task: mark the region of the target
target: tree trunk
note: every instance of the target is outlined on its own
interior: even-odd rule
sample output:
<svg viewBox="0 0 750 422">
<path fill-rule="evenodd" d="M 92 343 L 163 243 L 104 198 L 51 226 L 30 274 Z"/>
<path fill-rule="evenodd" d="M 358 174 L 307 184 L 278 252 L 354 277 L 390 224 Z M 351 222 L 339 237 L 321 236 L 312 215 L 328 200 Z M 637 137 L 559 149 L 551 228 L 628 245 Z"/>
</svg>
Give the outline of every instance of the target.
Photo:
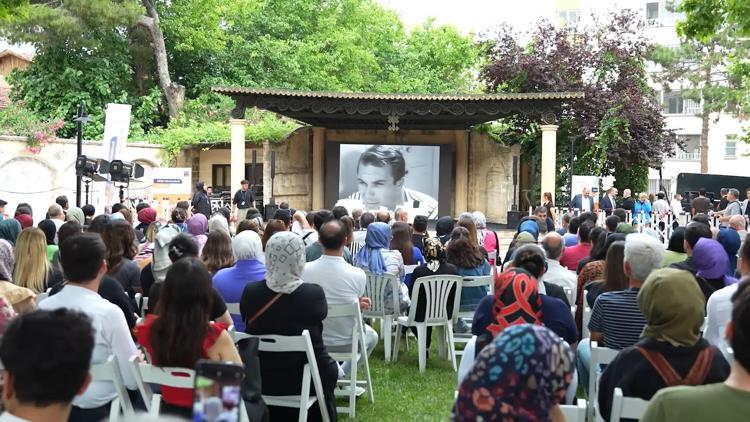
<svg viewBox="0 0 750 422">
<path fill-rule="evenodd" d="M 707 106 L 708 101 L 703 97 L 701 115 L 702 123 L 700 139 L 700 170 L 702 174 L 708 173 L 708 140 L 710 117 L 710 110 Z M 707 64 L 704 73 L 704 93 L 711 84 L 711 66 Z"/>
<path fill-rule="evenodd" d="M 170 118 L 176 118 L 184 105 L 185 90 L 184 86 L 172 82 L 170 75 L 164 36 L 160 28 L 160 23 L 158 13 L 150 0 L 141 0 L 146 10 L 147 15 L 140 18 L 138 23 L 146 28 L 149 32 L 151 36 L 159 85 L 166 98 Z"/>
</svg>

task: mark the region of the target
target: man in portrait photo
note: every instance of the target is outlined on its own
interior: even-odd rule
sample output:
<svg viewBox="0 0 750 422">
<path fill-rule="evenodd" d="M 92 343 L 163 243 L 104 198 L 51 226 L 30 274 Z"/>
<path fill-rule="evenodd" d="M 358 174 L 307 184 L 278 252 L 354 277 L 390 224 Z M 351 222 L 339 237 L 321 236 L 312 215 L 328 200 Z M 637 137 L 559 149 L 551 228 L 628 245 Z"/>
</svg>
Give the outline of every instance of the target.
<svg viewBox="0 0 750 422">
<path fill-rule="evenodd" d="M 414 209 L 412 215 L 423 215 L 436 220 L 438 211 L 438 202 L 431 196 L 425 193 L 410 189 L 404 186 L 406 176 L 408 172 L 406 162 L 401 151 L 391 146 L 375 145 L 366 149 L 359 157 L 356 172 L 358 190 L 349 196 L 349 200 L 361 201 L 365 210 L 379 210 L 383 207 L 392 211 L 401 206 Z"/>
</svg>

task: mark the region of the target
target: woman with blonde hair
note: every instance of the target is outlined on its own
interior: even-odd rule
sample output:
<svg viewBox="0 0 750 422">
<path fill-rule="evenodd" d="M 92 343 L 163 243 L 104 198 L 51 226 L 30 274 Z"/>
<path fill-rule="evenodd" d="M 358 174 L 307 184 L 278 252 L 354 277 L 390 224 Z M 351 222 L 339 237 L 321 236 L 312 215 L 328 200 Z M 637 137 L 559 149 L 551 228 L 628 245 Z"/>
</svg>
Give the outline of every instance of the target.
<svg viewBox="0 0 750 422">
<path fill-rule="evenodd" d="M 31 227 L 23 230 L 16 241 L 15 250 L 16 263 L 13 277 L 15 284 L 30 289 L 36 294 L 42 293 L 61 280 L 53 274 L 52 268 L 47 258 L 47 246 L 46 237 L 43 231 L 35 227 Z"/>
<path fill-rule="evenodd" d="M 641 192 L 639 196 L 638 200 L 635 201 L 633 211 L 633 222 L 637 224 L 644 224 L 647 226 L 650 224 L 651 220 L 652 205 L 648 198 L 648 194 L 645 192 Z"/>
</svg>

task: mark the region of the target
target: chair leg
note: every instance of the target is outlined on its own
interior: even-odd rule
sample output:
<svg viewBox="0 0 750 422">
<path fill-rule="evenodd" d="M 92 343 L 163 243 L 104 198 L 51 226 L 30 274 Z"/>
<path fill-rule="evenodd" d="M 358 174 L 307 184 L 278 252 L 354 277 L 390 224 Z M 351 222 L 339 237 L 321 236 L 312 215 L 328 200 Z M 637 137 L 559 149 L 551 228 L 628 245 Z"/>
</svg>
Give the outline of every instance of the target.
<svg viewBox="0 0 750 422">
<path fill-rule="evenodd" d="M 402 335 L 401 334 L 402 330 L 401 329 L 402 325 L 397 325 L 396 329 L 395 340 L 395 344 L 393 350 L 393 360 L 394 362 L 398 360 L 398 356 L 400 348 L 400 344 Z M 388 346 L 386 342 L 386 355 L 388 352 Z"/>
<path fill-rule="evenodd" d="M 448 336 L 449 349 L 448 353 L 450 354 L 450 360 L 452 364 L 454 371 L 457 371 L 454 337 L 451 320 L 446 325 Z"/>
<path fill-rule="evenodd" d="M 309 366 L 311 364 L 307 363 L 303 369 L 303 373 L 301 390 L 300 395 L 300 401 L 299 405 L 300 409 L 298 417 L 298 422 L 306 422 L 308 417 L 308 409 L 307 402 L 309 399 L 311 378 L 311 374 Z M 322 410 L 326 405 L 326 403 L 319 401 L 318 405 Z"/>
<path fill-rule="evenodd" d="M 362 359 L 364 364 L 365 374 L 367 385 L 367 389 L 370 402 L 373 403 L 374 401 L 374 395 L 372 382 L 370 372 L 368 351 L 366 345 L 364 332 L 362 330 L 360 337 L 360 346 Z"/>
<path fill-rule="evenodd" d="M 350 375 L 350 381 L 349 404 L 349 414 L 351 418 L 355 418 L 356 391 L 357 385 L 357 380 L 358 360 L 355 354 L 353 361 L 351 362 Z"/>
<path fill-rule="evenodd" d="M 447 357 L 447 352 L 446 346 L 447 338 L 445 328 L 444 326 L 438 326 L 434 328 L 437 329 L 438 339 L 438 353 L 441 358 Z"/>
<path fill-rule="evenodd" d="M 119 397 L 115 397 L 111 403 L 110 408 L 110 419 L 108 419 L 112 422 L 116 422 L 120 420 L 120 402 Z"/>
<path fill-rule="evenodd" d="M 385 353 L 385 362 L 391 362 L 392 350 L 392 337 L 393 333 L 392 320 L 392 316 L 385 316 L 383 320 L 383 326 L 381 331 L 383 332 Z"/>
<path fill-rule="evenodd" d="M 421 373 L 424 373 L 426 369 L 426 325 L 423 323 L 417 325 L 418 337 L 418 349 L 419 369 Z"/>
</svg>

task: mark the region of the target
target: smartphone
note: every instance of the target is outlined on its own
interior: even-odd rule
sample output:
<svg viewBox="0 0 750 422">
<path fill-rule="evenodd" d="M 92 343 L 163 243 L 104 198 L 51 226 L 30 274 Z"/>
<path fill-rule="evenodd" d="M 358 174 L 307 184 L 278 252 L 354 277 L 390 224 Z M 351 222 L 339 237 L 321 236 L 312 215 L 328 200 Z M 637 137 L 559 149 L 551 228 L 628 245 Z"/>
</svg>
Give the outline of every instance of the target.
<svg viewBox="0 0 750 422">
<path fill-rule="evenodd" d="M 242 402 L 241 387 L 241 382 L 244 375 L 244 368 L 240 365 L 234 363 L 205 360 L 199 360 L 196 365 L 196 374 L 194 383 L 193 422 L 239 422 Z"/>
</svg>

